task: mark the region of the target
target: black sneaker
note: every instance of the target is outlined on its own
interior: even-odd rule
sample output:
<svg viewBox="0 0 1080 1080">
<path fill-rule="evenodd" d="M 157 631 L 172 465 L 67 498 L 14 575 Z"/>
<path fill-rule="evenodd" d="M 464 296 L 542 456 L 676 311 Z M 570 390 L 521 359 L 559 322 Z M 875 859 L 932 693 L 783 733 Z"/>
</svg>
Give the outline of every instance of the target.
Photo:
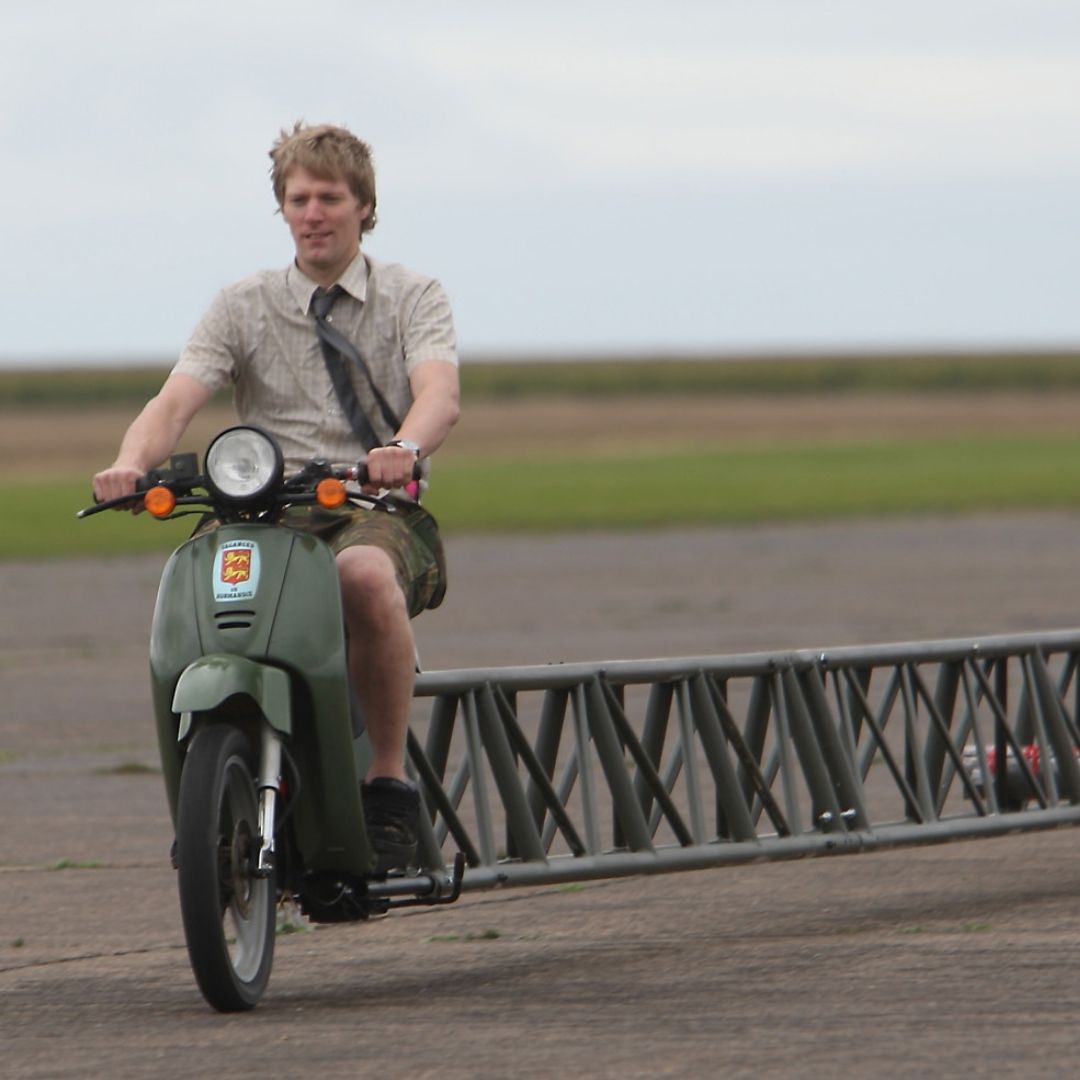
<svg viewBox="0 0 1080 1080">
<path fill-rule="evenodd" d="M 361 796 L 369 841 L 376 855 L 375 873 L 381 873 L 415 866 L 418 840 L 419 806 L 419 793 L 414 784 L 385 777 L 379 777 L 361 784 Z"/>
</svg>

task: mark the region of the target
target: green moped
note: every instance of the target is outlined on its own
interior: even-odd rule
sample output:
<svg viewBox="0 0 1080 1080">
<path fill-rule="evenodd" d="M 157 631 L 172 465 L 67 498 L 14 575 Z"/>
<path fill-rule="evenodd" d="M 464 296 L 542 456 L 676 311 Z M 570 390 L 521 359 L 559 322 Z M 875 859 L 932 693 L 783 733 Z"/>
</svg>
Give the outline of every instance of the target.
<svg viewBox="0 0 1080 1080">
<path fill-rule="evenodd" d="M 143 479 L 136 501 L 156 517 L 167 520 L 184 513 L 206 513 L 218 527 L 201 527 L 169 557 L 162 575 L 152 624 L 150 658 L 152 694 L 165 786 L 176 837 L 173 851 L 185 937 L 196 982 L 209 1004 L 224 1013 L 254 1008 L 266 988 L 271 970 L 279 904 L 292 901 L 313 922 L 360 920 L 404 905 L 452 903 L 460 896 L 464 859 L 459 855 L 450 874 L 440 867 L 377 877 L 365 827 L 358 780 L 365 772 L 370 751 L 350 690 L 346 664 L 347 646 L 335 558 L 325 541 L 281 524 L 285 509 L 312 503 L 331 508 L 350 502 L 393 514 L 393 502 L 360 493 L 364 465 L 337 466 L 318 460 L 285 477 L 281 451 L 271 435 L 243 425 L 223 432 L 210 444 L 200 473 L 195 454 L 181 454 Z M 131 498 L 98 503 L 78 516 L 132 503 Z"/>
</svg>

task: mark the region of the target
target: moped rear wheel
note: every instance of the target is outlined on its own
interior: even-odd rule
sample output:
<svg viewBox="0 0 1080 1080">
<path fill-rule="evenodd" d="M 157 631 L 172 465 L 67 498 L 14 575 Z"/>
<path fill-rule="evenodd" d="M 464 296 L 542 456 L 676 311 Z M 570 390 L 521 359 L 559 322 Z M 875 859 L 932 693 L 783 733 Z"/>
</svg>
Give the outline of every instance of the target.
<svg viewBox="0 0 1080 1080">
<path fill-rule="evenodd" d="M 184 762 L 178 801 L 177 852 L 180 907 L 191 965 L 199 988 L 209 1004 L 223 1013 L 253 1009 L 262 995 L 270 976 L 275 934 L 275 887 L 273 873 L 260 877 L 255 874 L 259 849 L 258 800 L 255 786 L 253 749 L 244 734 L 228 723 L 211 723 L 196 733 Z"/>
</svg>

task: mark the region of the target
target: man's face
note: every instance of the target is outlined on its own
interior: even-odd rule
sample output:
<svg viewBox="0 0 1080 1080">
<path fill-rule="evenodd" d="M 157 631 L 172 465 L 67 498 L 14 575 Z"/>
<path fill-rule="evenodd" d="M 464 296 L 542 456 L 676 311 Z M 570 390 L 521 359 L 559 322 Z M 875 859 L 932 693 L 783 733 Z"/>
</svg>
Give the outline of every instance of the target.
<svg viewBox="0 0 1080 1080">
<path fill-rule="evenodd" d="M 314 280 L 325 285 L 332 284 L 357 253 L 362 222 L 371 214 L 371 205 L 362 205 L 343 180 L 329 180 L 316 177 L 300 166 L 295 166 L 287 175 L 285 180 L 282 213 L 292 233 L 299 267 Z"/>
</svg>

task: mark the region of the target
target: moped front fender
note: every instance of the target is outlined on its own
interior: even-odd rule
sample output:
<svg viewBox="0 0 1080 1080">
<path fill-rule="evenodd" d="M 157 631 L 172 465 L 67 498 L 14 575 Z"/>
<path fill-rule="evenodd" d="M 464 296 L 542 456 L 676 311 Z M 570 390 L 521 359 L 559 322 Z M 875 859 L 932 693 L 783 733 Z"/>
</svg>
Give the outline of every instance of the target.
<svg viewBox="0 0 1080 1080">
<path fill-rule="evenodd" d="M 283 734 L 290 735 L 292 730 L 289 677 L 282 669 L 232 654 L 210 654 L 193 661 L 180 675 L 173 695 L 172 712 L 180 715 L 176 741 L 183 741 L 191 732 L 193 713 L 214 710 L 230 697 L 240 694 L 252 700 L 272 727 Z"/>
</svg>

